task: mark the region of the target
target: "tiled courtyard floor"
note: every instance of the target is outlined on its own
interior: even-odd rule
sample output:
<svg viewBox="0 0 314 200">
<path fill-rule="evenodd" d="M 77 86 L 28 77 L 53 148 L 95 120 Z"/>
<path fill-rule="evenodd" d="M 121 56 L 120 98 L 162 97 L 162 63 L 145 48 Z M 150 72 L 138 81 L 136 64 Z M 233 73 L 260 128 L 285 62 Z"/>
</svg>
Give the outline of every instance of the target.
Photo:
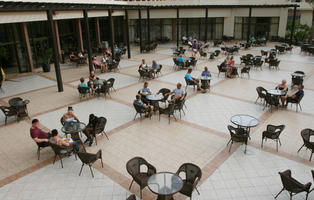
<svg viewBox="0 0 314 200">
<path fill-rule="evenodd" d="M 132 49 L 132 59 L 123 58 L 120 64 L 120 69 L 115 72 L 100 74 L 97 70 L 97 76 L 104 79 L 115 78 L 115 92 L 111 91 L 111 97 L 94 97 L 80 102 L 76 86 L 80 77 L 88 78 L 88 66 L 62 68 L 62 78 L 64 82 L 64 92 L 58 94 L 54 70 L 48 73 L 36 73 L 17 76 L 3 85 L 4 93 L 0 93 L 0 105 L 7 105 L 10 98 L 18 96 L 31 101 L 28 107 L 30 117 L 39 119 L 43 129 L 57 129 L 61 132 L 60 118 L 69 106 L 73 106 L 74 110 L 80 121 L 87 123 L 89 114 L 106 117 L 108 121 L 106 128 L 109 140 L 104 136 L 98 136 L 98 145 L 86 146 L 87 152 L 103 151 L 104 169 L 98 161 L 92 166 L 96 177 L 92 178 L 88 167 L 84 168 L 82 175 L 78 176 L 81 164 L 74 156 L 64 159 L 64 168 L 62 169 L 59 161 L 52 165 L 53 151 L 49 148 L 42 149 L 39 162 L 36 155 L 37 147 L 29 136 L 30 120 L 26 119 L 16 123 L 11 117 L 7 125 L 4 125 L 4 115 L 0 113 L 0 200 L 66 200 L 70 199 L 85 200 L 123 200 L 133 192 L 139 197 L 139 186 L 135 184 L 128 190 L 129 185 L 132 180 L 125 167 L 127 161 L 136 156 L 143 157 L 157 168 L 157 172 L 166 171 L 175 172 L 182 163 L 191 162 L 201 167 L 203 174 L 199 186 L 200 195 L 193 193 L 193 199 L 201 200 L 254 199 L 272 200 L 282 187 L 278 172 L 291 168 L 293 176 L 303 183 L 314 182 L 309 171 L 314 168 L 313 162 L 308 161 L 311 151 L 304 149 L 297 153 L 303 142 L 299 132 L 305 128 L 314 128 L 314 57 L 301 54 L 296 46 L 292 52 L 277 56 L 281 61 L 279 70 L 270 70 L 266 64 L 262 70 L 251 69 L 251 78 L 242 78 L 226 79 L 222 73 L 218 78 L 217 64 L 224 59 L 226 55 L 221 55 L 214 61 L 200 59 L 192 74 L 197 77 L 206 65 L 213 74 L 210 92 L 204 94 L 196 92 L 190 86 L 187 90 L 188 94 L 185 112 L 180 118 L 176 112 L 177 120 L 171 119 L 171 124 L 164 115 L 159 121 L 157 113 L 151 119 L 133 120 L 135 113 L 132 103 L 138 91 L 143 86 L 143 80 L 139 80 L 137 69 L 143 57 L 150 64 L 153 59 L 163 65 L 162 75 L 149 82 L 151 90 L 155 92 L 162 88 L 174 89 L 177 82 L 185 83 L 183 78 L 186 71 L 174 71 L 173 66 L 171 44 L 165 44 L 157 48 L 156 52 L 143 54 L 139 54 L 138 49 Z M 295 107 L 281 108 L 270 111 L 259 102 L 255 103 L 257 95 L 255 88 L 261 86 L 267 89 L 273 89 L 282 79 L 286 79 L 290 87 L 292 71 L 301 70 L 305 72 L 305 95 L 302 101 L 302 111 L 296 112 Z M 259 119 L 259 125 L 251 130 L 251 139 L 248 144 L 247 153 L 243 154 L 244 146 L 233 144 L 230 154 L 226 145 L 230 137 L 227 127 L 231 116 L 240 113 L 252 115 Z M 276 142 L 269 140 L 263 144 L 265 148 L 261 148 L 261 135 L 268 124 L 285 124 L 286 128 L 281 136 L 282 145 L 276 152 Z M 239 63 L 239 57 L 244 54 L 260 55 L 260 50 L 272 48 L 276 43 L 271 43 L 266 47 L 253 48 L 249 50 L 241 50 L 234 58 Z M 143 199 L 151 200 L 157 198 L 146 187 L 143 192 Z M 293 199 L 305 199 L 305 194 L 298 194 Z M 278 199 L 288 199 L 287 193 L 283 192 Z M 182 195 L 176 194 L 175 199 L 187 199 Z M 314 200 L 314 192 L 308 198 Z M 296 90 L 289 87 L 290 94 Z M 186 55 L 191 55 L 189 50 Z"/>
</svg>

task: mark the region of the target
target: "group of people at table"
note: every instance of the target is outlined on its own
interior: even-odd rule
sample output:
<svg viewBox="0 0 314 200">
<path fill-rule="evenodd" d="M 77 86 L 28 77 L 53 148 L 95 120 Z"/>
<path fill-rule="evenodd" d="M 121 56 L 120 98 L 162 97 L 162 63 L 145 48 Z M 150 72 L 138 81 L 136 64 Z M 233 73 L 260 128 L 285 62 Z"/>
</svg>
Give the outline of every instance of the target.
<svg viewBox="0 0 314 200">
<path fill-rule="evenodd" d="M 295 93 L 291 95 L 287 95 L 288 89 L 288 87 L 286 83 L 286 80 L 282 80 L 282 82 L 281 83 L 277 85 L 275 89 L 278 90 L 282 91 L 284 95 L 281 95 L 280 98 L 282 106 L 283 107 L 287 107 L 288 102 L 292 102 L 297 100 L 302 96 L 304 95 L 304 86 L 299 84 L 298 89 Z M 279 101 L 278 104 L 279 106 Z"/>
<path fill-rule="evenodd" d="M 152 60 L 152 64 L 151 67 L 149 67 L 145 60 L 146 59 L 142 59 L 142 61 L 140 65 L 138 70 L 143 72 L 145 73 L 149 73 L 151 77 L 152 78 L 156 78 L 156 76 L 159 69 L 160 71 L 161 66 L 154 60 Z"/>
<path fill-rule="evenodd" d="M 233 75 L 236 73 L 233 71 L 237 70 L 235 66 L 235 62 L 233 56 L 229 57 L 228 55 L 225 60 L 221 63 L 219 67 L 223 70 L 227 71 L 226 72 L 226 77 L 231 78 L 233 78 Z"/>
<path fill-rule="evenodd" d="M 50 145 L 50 143 L 55 144 L 59 146 L 67 147 L 72 146 L 76 153 L 80 150 L 79 144 L 77 141 L 73 140 L 69 137 L 63 138 L 65 137 L 60 136 L 60 135 L 56 129 L 54 129 L 49 132 L 44 131 L 39 128 L 40 124 L 38 119 L 33 119 L 32 121 L 32 125 L 30 129 L 30 135 L 33 140 L 41 147 L 45 147 Z M 95 114 L 90 114 L 89 117 L 89 122 L 85 129 L 82 131 L 86 137 L 87 138 L 84 143 L 84 144 L 89 142 L 89 146 L 90 146 L 94 143 L 92 134 L 95 129 L 100 121 L 100 118 L 94 115 Z M 79 120 L 75 114 L 74 115 L 73 108 L 69 106 L 67 112 L 63 115 L 62 120 L 63 126 L 70 126 L 72 122 L 79 122 Z"/>
<path fill-rule="evenodd" d="M 112 58 L 112 57 L 116 55 L 120 50 L 116 44 L 114 47 L 114 55 L 112 55 L 112 53 L 109 48 L 105 48 L 105 50 L 100 62 L 97 61 L 97 57 L 95 56 L 93 56 L 92 61 L 93 65 L 95 69 L 93 70 L 98 69 L 100 69 L 102 74 L 103 73 L 106 72 L 108 64 Z"/>
</svg>

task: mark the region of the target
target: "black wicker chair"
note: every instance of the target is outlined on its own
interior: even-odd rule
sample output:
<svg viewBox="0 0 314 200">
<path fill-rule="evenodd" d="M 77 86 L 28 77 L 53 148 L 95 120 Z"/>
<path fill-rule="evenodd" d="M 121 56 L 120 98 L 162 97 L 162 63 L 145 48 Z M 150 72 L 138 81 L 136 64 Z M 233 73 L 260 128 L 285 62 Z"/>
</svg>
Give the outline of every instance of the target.
<svg viewBox="0 0 314 200">
<path fill-rule="evenodd" d="M 161 74 L 162 65 L 160 63 L 159 65 L 159 69 L 157 69 L 156 73 L 157 77 L 160 73 L 161 76 L 162 72 Z"/>
<path fill-rule="evenodd" d="M 279 100 L 278 96 L 274 96 L 267 93 L 265 97 L 265 105 L 263 109 L 264 111 L 266 107 L 270 107 L 270 111 L 272 112 L 272 108 L 275 107 L 277 107 L 278 110 L 279 106 Z"/>
<path fill-rule="evenodd" d="M 49 147 L 50 145 L 51 144 L 47 142 L 43 142 L 39 143 L 35 142 L 38 148 L 37 149 L 37 156 L 39 161 L 40 157 L 40 151 L 46 147 Z"/>
<path fill-rule="evenodd" d="M 111 98 L 110 92 L 109 94 L 110 87 L 108 83 L 106 82 L 108 81 L 104 81 L 103 83 L 104 84 L 100 86 L 102 87 L 96 89 L 95 91 L 98 95 L 103 94 L 105 95 L 106 98 L 107 93 Z"/>
<path fill-rule="evenodd" d="M 109 78 L 107 81 L 109 89 L 110 91 L 110 89 L 116 91 L 114 87 L 115 79 L 113 78 Z"/>
<path fill-rule="evenodd" d="M 142 199 L 142 189 L 143 189 L 147 186 L 147 182 L 150 176 L 154 174 L 156 174 L 156 168 L 145 160 L 144 158 L 138 157 L 134 157 L 127 162 L 126 166 L 127 172 L 131 175 L 133 179 L 129 187 L 129 191 L 134 181 L 140 186 L 140 196 Z M 146 166 L 147 170 L 146 172 L 141 171 L 141 167 L 142 165 Z"/>
<path fill-rule="evenodd" d="M 283 186 L 282 190 L 274 197 L 276 198 L 280 195 L 282 191 L 286 190 L 288 191 L 290 196 L 290 200 L 292 200 L 292 196 L 302 192 L 306 192 L 306 200 L 308 199 L 308 195 L 310 191 L 311 185 L 312 185 L 311 182 L 309 182 L 305 184 L 303 184 L 298 181 L 291 176 L 291 170 L 285 170 L 287 171 L 279 172 L 279 173 Z"/>
<path fill-rule="evenodd" d="M 96 146 L 97 144 L 97 134 L 104 134 L 108 140 L 109 140 L 109 139 L 105 131 L 105 127 L 107 122 L 107 119 L 105 117 L 101 117 L 100 116 L 99 121 L 96 126 L 94 130 L 93 132 L 92 130 L 92 135 L 94 139 L 95 137 Z"/>
<path fill-rule="evenodd" d="M 148 111 L 148 110 L 142 107 L 135 104 L 133 104 L 134 107 L 136 111 L 136 113 L 134 117 L 134 121 L 139 113 L 140 117 L 141 118 L 142 118 L 142 114 L 146 114 Z"/>
<path fill-rule="evenodd" d="M 279 67 L 280 61 L 281 60 L 273 59 L 269 61 L 269 68 L 273 68 L 272 67 L 276 69 L 280 68 Z"/>
<path fill-rule="evenodd" d="M 176 118 L 174 114 L 175 104 L 173 103 L 169 103 L 167 108 L 163 108 L 159 107 L 159 122 L 160 120 L 160 116 L 163 114 L 168 115 L 169 125 L 170 123 L 170 116 L 172 115 L 176 121 Z"/>
<path fill-rule="evenodd" d="M 267 94 L 267 90 L 264 88 L 260 86 L 256 88 L 256 90 L 258 94 L 258 96 L 255 102 L 255 104 L 258 100 L 259 99 L 263 100 L 261 101 L 265 100 L 265 98 Z"/>
<path fill-rule="evenodd" d="M 247 146 L 247 142 L 249 137 L 249 135 L 244 129 L 240 128 L 236 128 L 230 125 L 228 125 L 228 129 L 231 137 L 228 143 L 227 142 L 227 147 L 231 141 L 231 144 L 229 148 L 229 152 L 230 152 L 233 142 L 238 142 L 243 143 L 245 144 L 245 148 L 244 153 L 246 153 Z"/>
<path fill-rule="evenodd" d="M 16 111 L 15 107 L 0 106 L 0 108 L 4 114 L 5 116 L 5 124 L 6 126 L 8 117 L 15 116 L 17 121 L 17 109 Z"/>
<path fill-rule="evenodd" d="M 305 78 L 298 76 L 292 76 L 292 82 L 291 87 L 293 87 L 295 85 L 300 86 L 298 85 L 303 85 L 303 79 Z M 302 74 L 304 75 L 306 74 L 302 71 L 295 71 L 294 73 Z"/>
<path fill-rule="evenodd" d="M 160 93 L 165 97 L 160 101 L 166 104 L 167 101 L 169 97 L 169 92 L 170 94 L 171 90 L 167 88 L 163 88 L 159 90 L 157 94 L 161 94 Z"/>
<path fill-rule="evenodd" d="M 136 196 L 133 194 L 129 196 L 126 200 L 136 200 Z"/>
<path fill-rule="evenodd" d="M 314 153 L 314 142 L 310 142 L 310 137 L 313 136 L 314 136 L 314 130 L 310 129 L 303 129 L 301 132 L 301 136 L 303 140 L 304 144 L 301 147 L 297 152 L 299 153 L 299 152 L 303 147 L 307 147 L 306 148 L 311 150 L 311 155 L 309 161 L 311 161 L 313 153 Z"/>
<path fill-rule="evenodd" d="M 250 67 L 243 67 L 241 70 L 241 79 L 243 76 L 243 74 L 247 74 L 249 79 L 250 77 Z"/>
<path fill-rule="evenodd" d="M 87 98 L 89 94 L 90 97 L 90 88 L 88 87 L 78 87 L 78 89 L 80 100 L 85 97 Z"/>
<path fill-rule="evenodd" d="M 187 87 L 189 86 L 193 86 L 194 91 L 195 89 L 196 83 L 190 81 L 185 78 L 184 77 L 186 84 L 185 91 L 187 91 Z"/>
<path fill-rule="evenodd" d="M 181 173 L 184 173 L 183 183 L 183 187 L 182 188 L 179 192 L 191 198 L 192 200 L 192 194 L 195 188 L 198 194 L 200 194 L 197 188 L 198 187 L 196 187 L 202 176 L 202 172 L 200 168 L 194 164 L 190 163 L 183 163 L 179 168 L 176 173 L 179 177 Z"/>
<path fill-rule="evenodd" d="M 298 112 L 298 107 L 300 107 L 301 112 L 302 110 L 302 108 L 300 103 L 304 96 L 304 94 L 302 95 L 297 98 L 291 99 L 293 98 L 287 98 L 286 101 L 287 105 L 289 103 L 291 103 L 291 108 L 292 106 L 292 104 L 296 104 L 296 112 Z"/>
<path fill-rule="evenodd" d="M 73 152 L 74 152 L 74 150 L 73 146 L 66 147 L 57 145 L 52 143 L 50 143 L 50 145 L 53 150 L 55 154 L 53 164 L 55 163 L 57 157 L 59 157 L 61 164 L 61 165 L 63 169 L 63 165 L 62 158 L 68 155 Z M 77 156 L 75 153 L 75 157 L 77 160 Z"/>
<path fill-rule="evenodd" d="M 94 179 L 94 175 L 91 167 L 93 163 L 99 159 L 101 160 L 102 167 L 103 167 L 102 152 L 101 148 L 96 154 L 84 152 L 78 152 L 78 156 L 81 161 L 82 161 L 82 165 L 79 173 L 79 177 L 81 175 L 83 167 L 85 166 L 83 165 L 88 165 L 90 169 L 92 176 Z"/>
<path fill-rule="evenodd" d="M 267 125 L 267 130 L 265 131 L 263 131 L 262 136 L 262 141 L 261 146 L 263 149 L 263 142 L 265 138 L 265 140 L 269 139 L 277 141 L 276 142 L 276 149 L 278 153 L 278 142 L 281 146 L 281 142 L 279 137 L 282 132 L 285 128 L 285 125 L 277 125 L 279 126 L 272 125 L 268 124 L 270 125 Z"/>
</svg>

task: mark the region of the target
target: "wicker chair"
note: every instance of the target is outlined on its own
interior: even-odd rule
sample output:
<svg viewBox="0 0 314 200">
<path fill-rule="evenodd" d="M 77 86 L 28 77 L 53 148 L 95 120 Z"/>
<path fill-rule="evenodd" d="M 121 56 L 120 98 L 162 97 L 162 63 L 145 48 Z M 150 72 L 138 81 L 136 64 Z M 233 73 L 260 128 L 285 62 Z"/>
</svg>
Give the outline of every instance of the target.
<svg viewBox="0 0 314 200">
<path fill-rule="evenodd" d="M 175 104 L 173 103 L 169 103 L 167 108 L 163 108 L 159 107 L 159 122 L 160 120 L 160 116 L 163 114 L 168 115 L 169 125 L 170 123 L 170 116 L 172 115 L 176 121 L 176 118 L 174 114 L 174 112 Z"/>
<path fill-rule="evenodd" d="M 301 136 L 303 140 L 304 144 L 301 147 L 297 152 L 299 153 L 300 150 L 305 146 L 306 148 L 311 150 L 311 155 L 309 161 L 311 161 L 312 156 L 314 152 L 314 142 L 310 142 L 310 137 L 313 136 L 314 136 L 314 130 L 310 129 L 303 129 L 301 132 Z"/>
<path fill-rule="evenodd" d="M 140 117 L 141 118 L 142 118 L 142 114 L 146 114 L 148 111 L 148 110 L 142 107 L 135 104 L 133 104 L 134 107 L 136 111 L 136 113 L 134 117 L 134 121 L 139 113 Z"/>
<path fill-rule="evenodd" d="M 78 156 L 81 161 L 82 161 L 82 164 L 79 174 L 80 177 L 83 167 L 85 166 L 83 165 L 88 165 L 90 169 L 92 176 L 94 179 L 94 175 L 91 167 L 93 163 L 99 159 L 101 160 L 102 167 L 103 167 L 102 152 L 101 148 L 96 154 L 89 153 L 85 152 L 78 152 Z"/>
<path fill-rule="evenodd" d="M 258 94 L 258 96 L 255 102 L 255 104 L 258 100 L 259 99 L 263 100 L 261 101 L 265 100 L 265 98 L 267 94 L 267 90 L 264 88 L 260 86 L 256 88 L 256 90 Z"/>
<path fill-rule="evenodd" d="M 249 79 L 250 77 L 250 67 L 243 67 L 241 70 L 241 79 L 243 76 L 243 74 L 247 74 Z"/>
<path fill-rule="evenodd" d="M 263 109 L 263 111 L 266 107 L 270 107 L 270 111 L 272 112 L 272 108 L 273 106 L 278 108 L 279 104 L 279 98 L 277 96 L 273 96 L 267 93 L 265 97 L 265 105 Z"/>
<path fill-rule="evenodd" d="M 17 110 L 13 107 L 1 106 L 0 107 L 0 108 L 4 114 L 5 116 L 5 126 L 7 123 L 7 118 L 13 116 L 15 116 L 17 121 Z"/>
<path fill-rule="evenodd" d="M 43 142 L 39 143 L 35 142 L 38 148 L 37 149 L 37 156 L 39 161 L 40 157 L 40 151 L 46 147 L 50 146 L 50 143 L 46 142 Z"/>
<path fill-rule="evenodd" d="M 53 164 L 55 163 L 57 157 L 59 157 L 61 163 L 62 169 L 63 167 L 62 157 L 64 157 L 68 155 L 72 152 L 74 152 L 74 148 L 71 146 L 67 147 L 61 146 L 55 145 L 57 144 L 50 143 L 50 145 L 53 150 L 55 154 L 55 155 L 54 159 Z M 75 153 L 75 157 L 77 160 L 77 157 Z"/>
<path fill-rule="evenodd" d="M 110 89 L 116 91 L 114 87 L 115 79 L 113 78 L 109 78 L 107 81 L 109 89 L 110 91 Z"/>
<path fill-rule="evenodd" d="M 223 68 L 221 65 L 217 65 L 218 71 L 219 71 L 218 76 L 218 78 L 220 73 L 225 73 L 226 76 L 227 68 Z"/>
<path fill-rule="evenodd" d="M 299 98 L 293 98 L 295 99 L 290 98 L 292 99 L 288 98 L 286 100 L 287 105 L 289 103 L 291 103 L 291 108 L 292 106 L 292 104 L 296 104 L 296 112 L 298 112 L 298 107 L 300 107 L 301 112 L 302 110 L 302 108 L 300 103 L 303 97 L 304 97 L 304 93 L 303 95 L 299 96 Z"/>
<path fill-rule="evenodd" d="M 89 95 L 90 97 L 90 88 L 88 87 L 78 87 L 78 89 L 80 100 L 84 97 L 87 97 Z"/>
<path fill-rule="evenodd" d="M 263 143 L 264 139 L 266 140 L 268 139 L 266 138 L 271 139 L 276 141 L 276 149 L 278 153 L 278 142 L 281 146 L 281 142 L 279 137 L 282 132 L 285 128 L 285 125 L 278 125 L 280 126 L 270 125 L 271 124 L 267 125 L 267 130 L 265 131 L 263 131 L 262 136 L 262 141 L 261 146 L 263 149 Z"/>
<path fill-rule="evenodd" d="M 244 153 L 246 153 L 247 146 L 247 142 L 249 137 L 249 135 L 244 129 L 240 128 L 236 128 L 230 125 L 228 125 L 228 129 L 230 133 L 231 137 L 227 144 L 227 147 L 231 141 L 231 144 L 229 148 L 229 152 L 230 152 L 233 142 L 238 142 L 243 143 L 245 144 L 245 148 Z"/>
<path fill-rule="evenodd" d="M 159 65 L 159 69 L 157 69 L 156 73 L 157 77 L 160 73 L 161 76 L 162 72 L 161 74 L 162 65 L 160 63 Z"/>
<path fill-rule="evenodd" d="M 306 192 L 306 200 L 308 199 L 308 195 L 310 191 L 311 183 L 312 182 L 309 182 L 305 184 L 303 184 L 298 181 L 291 176 L 291 170 L 285 170 L 287 171 L 279 172 L 280 176 L 283 186 L 282 190 L 274 197 L 277 198 L 282 191 L 286 190 L 288 191 L 290 196 L 290 200 L 292 200 L 292 196 L 302 192 Z"/>
<path fill-rule="evenodd" d="M 303 83 L 303 79 L 305 78 L 297 76 L 292 76 L 292 80 L 291 87 L 294 87 L 292 86 L 296 85 L 299 86 L 297 85 L 302 85 Z M 295 71 L 294 73 L 302 74 L 304 75 L 306 74 L 302 71 Z"/>
<path fill-rule="evenodd" d="M 187 87 L 189 86 L 193 86 L 194 91 L 195 89 L 196 83 L 190 81 L 185 78 L 184 77 L 186 84 L 185 91 L 187 91 Z"/>
<path fill-rule="evenodd" d="M 271 67 L 278 69 L 279 68 L 280 60 L 274 59 L 273 59 L 269 61 L 269 68 L 273 68 Z"/>
<path fill-rule="evenodd" d="M 129 187 L 129 191 L 134 181 L 140 186 L 140 196 L 142 199 L 142 189 L 143 189 L 147 186 L 147 182 L 150 176 L 154 174 L 156 174 L 156 168 L 145 160 L 144 158 L 138 157 L 134 157 L 127 162 L 126 167 L 126 168 L 128 172 L 132 177 L 133 179 Z M 142 165 L 146 166 L 147 170 L 148 171 L 143 172 L 141 171 L 141 167 Z"/>
<path fill-rule="evenodd" d="M 96 146 L 97 144 L 97 134 L 103 134 L 107 137 L 108 141 L 109 139 L 105 131 L 105 127 L 107 122 L 107 119 L 105 117 L 101 117 L 100 116 L 99 121 L 96 126 L 94 131 L 92 131 L 92 135 L 94 139 L 95 137 Z"/>
<path fill-rule="evenodd" d="M 160 101 L 166 104 L 167 100 L 168 100 L 169 94 L 171 91 L 171 90 L 167 88 L 163 88 L 159 90 L 157 94 L 161 94 L 159 93 L 163 94 L 164 98 Z"/>
<path fill-rule="evenodd" d="M 200 168 L 194 164 L 190 163 L 183 163 L 179 168 L 176 173 L 179 177 L 181 173 L 185 173 L 184 174 L 185 179 L 183 179 L 183 186 L 181 190 L 179 192 L 191 198 L 192 200 L 192 194 L 195 188 L 198 194 L 200 194 L 196 187 L 202 176 L 202 172 Z"/>
<path fill-rule="evenodd" d="M 129 196 L 126 200 L 136 200 L 136 196 L 133 194 Z"/>
<path fill-rule="evenodd" d="M 96 89 L 95 91 L 99 96 L 102 92 L 105 96 L 106 98 L 107 93 L 110 97 L 111 96 L 109 92 L 110 88 L 109 84 L 105 81 L 104 81 L 102 86 L 101 84 L 101 87 Z"/>
</svg>

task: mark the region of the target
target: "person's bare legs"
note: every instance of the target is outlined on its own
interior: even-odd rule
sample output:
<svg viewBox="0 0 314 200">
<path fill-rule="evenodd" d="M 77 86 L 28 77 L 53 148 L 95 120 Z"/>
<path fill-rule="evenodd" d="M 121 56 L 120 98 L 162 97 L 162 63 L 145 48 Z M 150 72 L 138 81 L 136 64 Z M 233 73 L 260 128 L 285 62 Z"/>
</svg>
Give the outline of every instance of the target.
<svg viewBox="0 0 314 200">
<path fill-rule="evenodd" d="M 285 98 L 286 100 L 285 96 L 281 96 L 280 98 L 281 100 L 282 106 L 285 106 Z"/>
</svg>

